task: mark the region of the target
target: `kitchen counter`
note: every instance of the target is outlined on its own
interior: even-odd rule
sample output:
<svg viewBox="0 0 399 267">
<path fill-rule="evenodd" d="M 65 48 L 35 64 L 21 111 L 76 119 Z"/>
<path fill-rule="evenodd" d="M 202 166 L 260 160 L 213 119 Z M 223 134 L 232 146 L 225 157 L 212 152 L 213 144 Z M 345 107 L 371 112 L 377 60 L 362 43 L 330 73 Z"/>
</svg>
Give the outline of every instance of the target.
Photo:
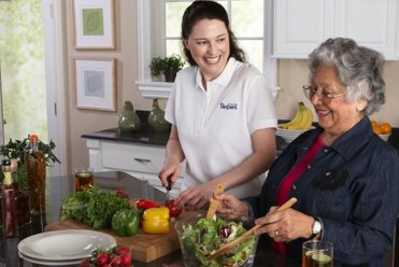
<svg viewBox="0 0 399 267">
<path fill-rule="evenodd" d="M 139 117 L 141 122 L 141 130 L 134 132 L 122 132 L 117 128 L 107 129 L 91 133 L 81 135 L 82 138 L 91 139 L 96 139 L 112 141 L 119 142 L 138 143 L 142 144 L 151 145 L 165 146 L 168 140 L 169 135 L 169 131 L 161 132 L 154 131 L 147 123 L 148 111 L 136 111 Z"/>
<path fill-rule="evenodd" d="M 121 187 L 125 189 L 131 198 L 136 198 L 143 197 L 152 198 L 161 201 L 165 201 L 165 194 L 154 188 L 144 181 L 135 178 L 123 172 L 103 172 L 99 173 L 95 173 L 95 177 L 94 181 L 96 185 L 102 188 L 112 190 Z M 47 180 L 47 222 L 50 223 L 58 221 L 61 203 L 73 190 L 73 185 L 71 177 L 52 177 Z M 258 246 L 254 266 L 259 267 L 292 267 L 300 265 L 291 259 L 287 259 L 283 257 L 275 255 L 267 244 L 262 241 Z M 176 252 L 149 263 L 134 262 L 134 267 L 182 267 L 181 252 Z M 386 267 L 390 266 L 390 255 L 387 255 Z M 23 266 L 32 266 L 25 262 Z M 36 233 L 41 231 L 36 229 Z M 16 247 L 13 252 L 16 253 Z M 11 265 L 6 267 L 12 267 Z"/>
</svg>

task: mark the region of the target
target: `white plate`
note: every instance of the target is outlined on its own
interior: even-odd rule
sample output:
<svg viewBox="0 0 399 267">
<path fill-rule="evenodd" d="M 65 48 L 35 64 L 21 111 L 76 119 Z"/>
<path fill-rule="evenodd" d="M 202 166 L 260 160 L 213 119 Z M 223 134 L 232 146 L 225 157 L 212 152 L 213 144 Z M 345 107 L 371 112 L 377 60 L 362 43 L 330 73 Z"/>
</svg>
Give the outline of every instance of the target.
<svg viewBox="0 0 399 267">
<path fill-rule="evenodd" d="M 61 261 L 78 260 L 89 257 L 93 250 L 98 249 L 106 250 L 116 245 L 115 239 L 110 235 L 100 232 L 88 230 L 61 230 L 55 231 L 46 232 L 31 236 L 21 241 L 18 245 L 18 251 L 24 255 L 39 261 Z"/>
<path fill-rule="evenodd" d="M 19 252 L 19 257 L 25 261 L 30 263 L 35 264 L 47 266 L 61 266 L 76 265 L 80 264 L 80 263 L 83 259 L 78 260 L 64 261 L 43 261 L 29 257 Z"/>
</svg>

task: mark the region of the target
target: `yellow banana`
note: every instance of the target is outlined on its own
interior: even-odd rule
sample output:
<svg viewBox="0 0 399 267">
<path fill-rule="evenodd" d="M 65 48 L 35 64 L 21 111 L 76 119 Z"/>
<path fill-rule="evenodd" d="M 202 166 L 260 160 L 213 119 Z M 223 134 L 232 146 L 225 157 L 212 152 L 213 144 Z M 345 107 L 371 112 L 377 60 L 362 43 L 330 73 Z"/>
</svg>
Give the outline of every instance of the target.
<svg viewBox="0 0 399 267">
<path fill-rule="evenodd" d="M 294 124 L 289 126 L 288 129 L 299 130 L 306 130 L 310 128 L 312 124 L 313 118 L 313 114 L 311 110 L 305 106 L 304 106 L 302 110 L 302 115 L 301 120 Z"/>
<path fill-rule="evenodd" d="M 279 127 L 282 128 L 288 129 L 290 126 L 298 124 L 301 120 L 302 122 L 303 111 L 305 107 L 305 106 L 303 102 L 299 102 L 298 104 L 298 108 L 296 113 L 294 117 L 291 121 L 287 122 L 288 123 L 279 124 Z"/>
</svg>

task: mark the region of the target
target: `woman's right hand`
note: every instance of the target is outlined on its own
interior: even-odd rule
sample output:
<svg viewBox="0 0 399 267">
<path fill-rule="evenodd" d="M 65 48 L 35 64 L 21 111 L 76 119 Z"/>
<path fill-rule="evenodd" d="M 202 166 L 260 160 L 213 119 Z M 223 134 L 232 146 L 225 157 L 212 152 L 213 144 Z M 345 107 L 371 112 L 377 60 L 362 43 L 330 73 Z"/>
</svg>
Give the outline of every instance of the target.
<svg viewBox="0 0 399 267">
<path fill-rule="evenodd" d="M 229 219 L 239 219 L 242 217 L 247 217 L 249 214 L 249 209 L 248 205 L 232 195 L 227 193 L 225 193 L 218 196 L 214 196 L 215 199 L 219 200 L 221 204 L 217 210 L 217 213 L 221 215 L 223 217 Z"/>
<path fill-rule="evenodd" d="M 159 174 L 159 177 L 163 186 L 166 188 L 171 188 L 181 174 L 181 167 L 179 163 L 175 163 L 177 164 L 166 164 L 161 170 Z"/>
</svg>

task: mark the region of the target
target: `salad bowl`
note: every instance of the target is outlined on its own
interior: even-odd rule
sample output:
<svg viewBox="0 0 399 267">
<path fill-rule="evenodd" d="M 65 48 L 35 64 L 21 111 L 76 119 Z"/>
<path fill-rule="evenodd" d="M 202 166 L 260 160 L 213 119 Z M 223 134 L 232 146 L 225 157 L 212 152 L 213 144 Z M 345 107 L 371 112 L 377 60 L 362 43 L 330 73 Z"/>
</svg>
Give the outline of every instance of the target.
<svg viewBox="0 0 399 267">
<path fill-rule="evenodd" d="M 185 212 L 184 216 L 180 216 L 179 220 L 175 222 L 175 227 L 178 237 L 185 267 L 196 267 L 200 266 L 221 267 L 250 267 L 253 265 L 257 246 L 257 237 L 254 236 L 246 241 L 241 243 L 227 254 L 215 258 L 209 257 L 213 251 L 217 250 L 221 245 L 235 239 L 247 231 L 242 222 L 227 220 L 217 217 L 210 219 L 206 219 L 206 212 Z"/>
</svg>

